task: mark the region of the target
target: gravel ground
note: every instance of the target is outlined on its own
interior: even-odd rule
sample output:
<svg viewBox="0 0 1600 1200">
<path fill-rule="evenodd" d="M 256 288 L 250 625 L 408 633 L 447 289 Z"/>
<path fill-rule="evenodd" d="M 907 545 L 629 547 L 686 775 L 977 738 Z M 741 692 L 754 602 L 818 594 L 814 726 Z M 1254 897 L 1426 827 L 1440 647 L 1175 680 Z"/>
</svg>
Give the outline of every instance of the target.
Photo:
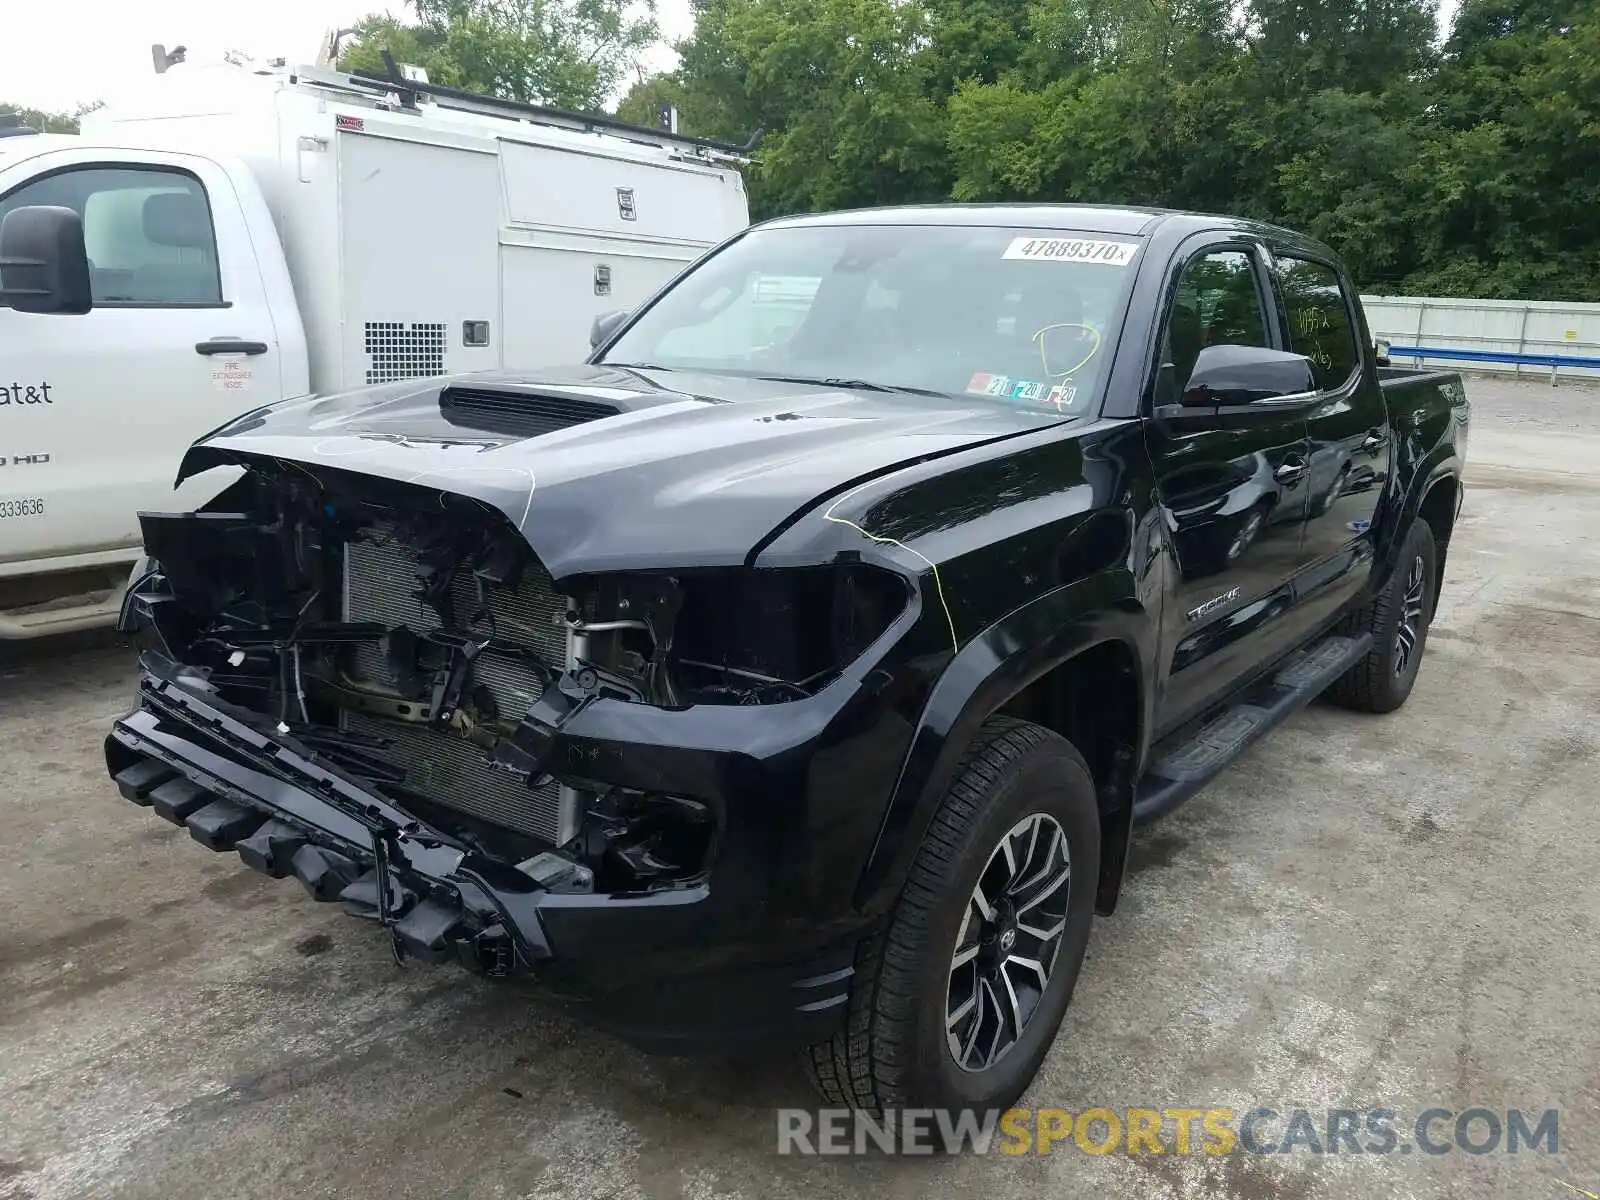
<svg viewBox="0 0 1600 1200">
<path fill-rule="evenodd" d="M 1420 683 L 1402 713 L 1374 719 L 1314 705 L 1253 750 L 1192 803 L 1138 838 L 1122 911 L 1097 925 L 1078 996 L 1027 1105 L 1253 1109 L 1393 1108 L 1407 1121 L 1425 1108 L 1560 1109 L 1558 1154 L 1087 1156 L 1066 1143 L 1048 1156 L 821 1160 L 776 1155 L 774 1108 L 812 1102 L 795 1064 L 651 1059 L 451 969 L 396 968 L 373 930 L 241 866 L 119 799 L 102 772 L 100 741 L 132 688 L 131 658 L 108 637 L 0 650 L 0 761 L 7 869 L 0 873 L 0 1198 L 18 1199 L 253 1196 L 708 1198 L 1179 1197 L 1563 1197 L 1600 1192 L 1600 1052 L 1594 1024 L 1600 984 L 1600 850 L 1592 818 L 1600 776 L 1600 389 L 1471 380 L 1476 409 L 1468 496 Z"/>
</svg>

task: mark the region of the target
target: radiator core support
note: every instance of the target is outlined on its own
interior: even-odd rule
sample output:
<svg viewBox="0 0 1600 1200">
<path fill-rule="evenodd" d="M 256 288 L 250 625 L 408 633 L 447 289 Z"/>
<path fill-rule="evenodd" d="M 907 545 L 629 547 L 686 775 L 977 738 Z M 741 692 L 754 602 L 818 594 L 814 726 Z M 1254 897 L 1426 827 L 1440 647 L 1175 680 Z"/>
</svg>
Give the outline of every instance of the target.
<svg viewBox="0 0 1600 1200">
<path fill-rule="evenodd" d="M 491 765 L 488 749 L 455 731 L 344 707 L 340 726 L 347 731 L 386 739 L 383 756 L 405 772 L 407 786 L 442 806 L 559 847 L 576 836 L 591 796 L 548 778 L 531 788 L 522 777 Z M 439 615 L 415 595 L 422 568 L 418 554 L 397 525 L 378 525 L 345 546 L 344 617 L 349 622 L 373 622 L 422 634 L 440 629 Z M 556 591 L 547 571 L 532 561 L 514 589 L 493 586 L 486 593 L 488 623 L 497 634 L 534 652 L 543 663 L 559 662 L 571 671 L 587 653 L 587 637 L 569 628 L 567 599 Z M 537 668 L 514 655 L 484 654 L 471 663 L 472 682 L 488 689 L 505 721 L 511 724 L 543 695 L 544 681 Z M 353 646 L 350 660 L 354 683 L 393 689 L 398 681 L 383 644 Z M 472 612 L 479 600 L 471 579 L 457 578 L 456 612 Z"/>
<path fill-rule="evenodd" d="M 569 823 L 571 832 L 559 840 L 558 845 L 577 835 L 582 816 L 592 799 L 592 795 L 563 784 L 558 788 L 558 807 L 564 819 L 564 828 Z M 572 628 L 569 622 L 566 632 L 565 668 L 570 672 L 576 670 L 580 663 L 589 657 L 589 635 Z"/>
</svg>

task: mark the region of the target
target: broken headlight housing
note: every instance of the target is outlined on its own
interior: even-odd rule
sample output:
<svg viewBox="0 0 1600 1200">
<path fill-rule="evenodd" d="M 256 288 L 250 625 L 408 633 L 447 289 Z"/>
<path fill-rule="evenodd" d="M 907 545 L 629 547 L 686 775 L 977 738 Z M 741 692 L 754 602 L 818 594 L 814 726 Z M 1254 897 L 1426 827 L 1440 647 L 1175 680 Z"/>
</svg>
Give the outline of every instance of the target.
<svg viewBox="0 0 1600 1200">
<path fill-rule="evenodd" d="M 597 687 L 609 683 L 634 699 L 670 708 L 694 704 L 769 704 L 801 699 L 822 689 L 880 638 L 911 601 L 908 581 L 891 571 L 858 562 L 843 562 L 824 566 L 767 570 L 739 568 L 673 575 L 644 572 L 595 577 L 576 584 L 568 620 L 578 640 L 574 657 L 595 671 Z"/>
</svg>

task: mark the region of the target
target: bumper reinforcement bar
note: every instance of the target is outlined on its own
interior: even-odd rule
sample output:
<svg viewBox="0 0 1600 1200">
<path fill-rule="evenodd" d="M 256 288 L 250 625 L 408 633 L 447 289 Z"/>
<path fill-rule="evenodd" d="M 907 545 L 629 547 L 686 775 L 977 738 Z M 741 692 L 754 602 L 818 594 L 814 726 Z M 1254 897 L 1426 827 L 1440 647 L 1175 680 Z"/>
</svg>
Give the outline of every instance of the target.
<svg viewBox="0 0 1600 1200">
<path fill-rule="evenodd" d="M 552 954 L 536 909 L 547 889 L 513 866 L 478 855 L 341 773 L 319 764 L 289 736 L 267 734 L 250 715 L 219 699 L 204 680 L 153 654 L 141 660 L 140 708 L 116 722 L 106 741 L 107 765 L 123 797 L 188 830 L 196 841 L 216 852 L 235 851 L 245 864 L 274 878 L 296 877 L 316 901 L 341 901 L 349 913 L 381 923 L 391 935 L 396 957 L 433 962 L 455 961 L 483 975 L 502 976 L 528 972 Z"/>
</svg>

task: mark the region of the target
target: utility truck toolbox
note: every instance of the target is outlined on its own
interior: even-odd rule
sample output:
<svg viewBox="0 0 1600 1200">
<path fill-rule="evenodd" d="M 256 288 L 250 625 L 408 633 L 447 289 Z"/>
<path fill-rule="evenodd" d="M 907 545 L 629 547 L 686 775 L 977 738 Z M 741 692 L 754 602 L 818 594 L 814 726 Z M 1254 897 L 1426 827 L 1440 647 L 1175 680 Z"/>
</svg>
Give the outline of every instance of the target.
<svg viewBox="0 0 1600 1200">
<path fill-rule="evenodd" d="M 1395 371 L 1379 360 L 1345 272 L 1325 247 L 1283 229 L 1190 214 L 1081 207 L 934 207 L 776 220 L 733 238 L 636 311 L 599 318 L 588 363 L 561 369 L 458 374 L 267 407 L 226 424 L 188 451 L 181 477 L 230 467 L 239 477 L 198 512 L 142 513 L 146 556 L 120 623 L 141 645 L 138 705 L 109 731 L 106 764 L 122 794 L 219 849 L 373 921 L 400 957 L 457 962 L 492 976 L 527 975 L 642 1045 L 675 1050 L 800 1046 L 830 1102 L 878 1107 L 1005 1108 L 1026 1088 L 1056 1033 L 1080 970 L 1092 916 L 1115 908 L 1132 828 L 1190 797 L 1249 744 L 1320 693 L 1369 712 L 1398 709 L 1417 678 L 1459 501 L 1468 407 L 1456 375 Z"/>
<path fill-rule="evenodd" d="M 738 149 L 659 131 L 461 92 L 409 78 L 380 79 L 315 67 L 179 63 L 84 118 L 82 136 L 20 134 L 0 139 L 0 221 L 26 208 L 67 207 L 81 218 L 88 256 L 93 310 L 73 320 L 0 301 L 0 639 L 30 636 L 112 622 L 138 550 L 140 509 L 193 507 L 211 498 L 233 476 L 226 471 L 172 485 L 185 446 L 240 413 L 283 399 L 465 371 L 566 361 L 582 355 L 592 319 L 602 311 L 640 303 L 711 246 L 747 225 Z"/>
</svg>

